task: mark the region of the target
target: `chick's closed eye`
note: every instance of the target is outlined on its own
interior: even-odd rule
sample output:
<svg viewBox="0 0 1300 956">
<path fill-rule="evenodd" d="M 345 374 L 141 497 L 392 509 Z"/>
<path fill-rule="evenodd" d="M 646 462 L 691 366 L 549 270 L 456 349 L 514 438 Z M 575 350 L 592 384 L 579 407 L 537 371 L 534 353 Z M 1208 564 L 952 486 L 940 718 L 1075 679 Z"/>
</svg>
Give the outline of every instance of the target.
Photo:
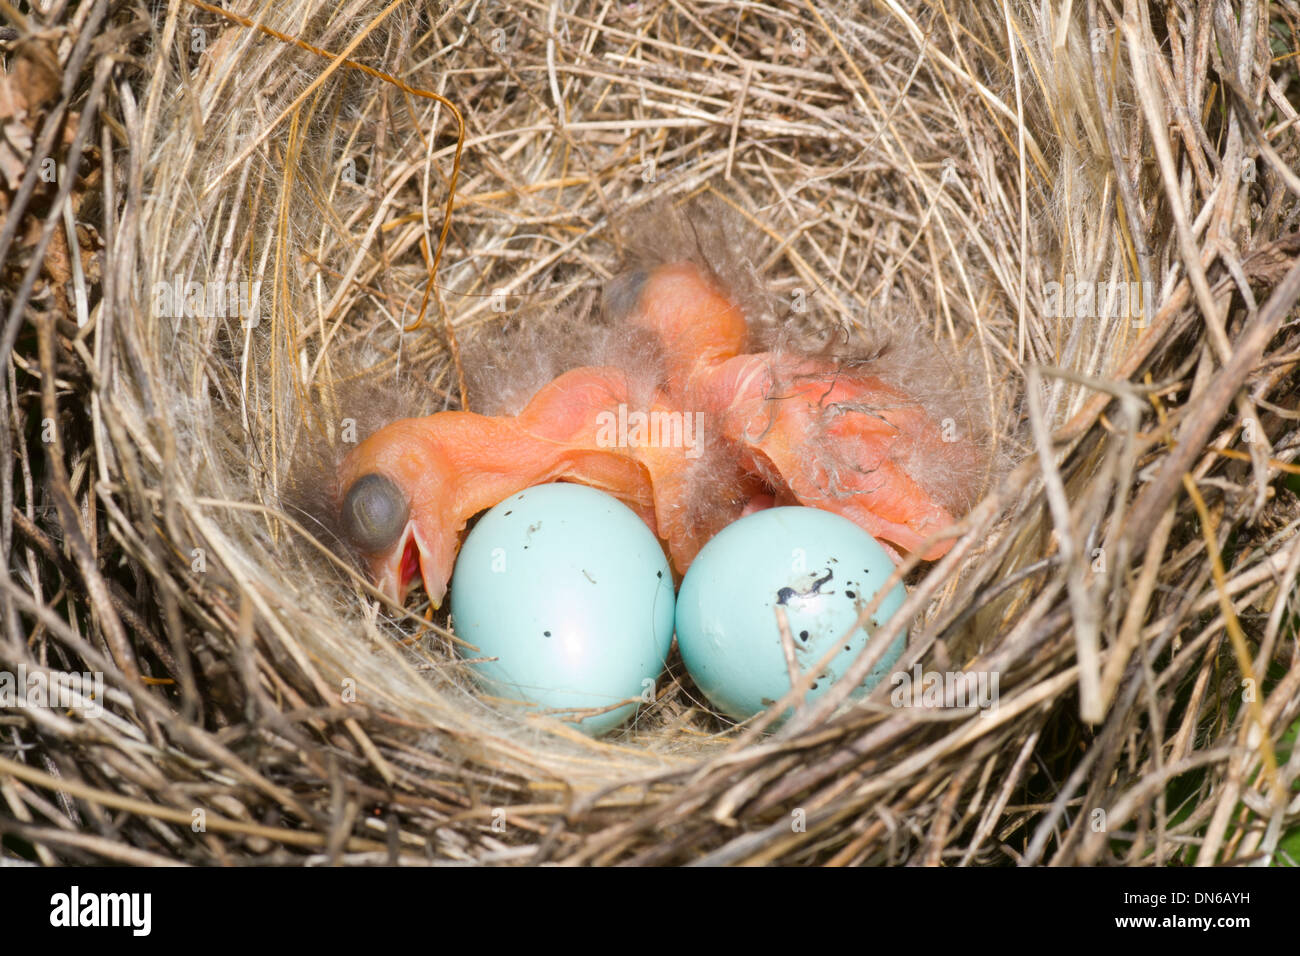
<svg viewBox="0 0 1300 956">
<path fill-rule="evenodd" d="M 386 475 L 371 473 L 360 477 L 352 484 L 343 501 L 341 518 L 344 532 L 349 541 L 360 550 L 369 554 L 379 553 L 391 547 L 406 526 L 409 516 L 409 503 L 401 490 Z"/>
</svg>

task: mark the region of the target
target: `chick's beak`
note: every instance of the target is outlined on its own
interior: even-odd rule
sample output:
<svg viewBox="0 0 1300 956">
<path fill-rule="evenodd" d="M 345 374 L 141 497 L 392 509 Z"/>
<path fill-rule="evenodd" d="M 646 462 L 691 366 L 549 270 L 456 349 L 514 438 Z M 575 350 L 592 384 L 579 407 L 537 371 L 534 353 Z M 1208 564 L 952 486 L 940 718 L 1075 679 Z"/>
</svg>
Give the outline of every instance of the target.
<svg viewBox="0 0 1300 956">
<path fill-rule="evenodd" d="M 370 568 L 377 586 L 388 598 L 399 605 L 403 604 L 418 576 L 434 609 L 441 608 L 454 565 L 454 545 L 450 550 L 439 541 L 422 531 L 417 521 L 413 518 L 407 524 L 394 547 L 386 553 L 370 558 Z"/>
</svg>

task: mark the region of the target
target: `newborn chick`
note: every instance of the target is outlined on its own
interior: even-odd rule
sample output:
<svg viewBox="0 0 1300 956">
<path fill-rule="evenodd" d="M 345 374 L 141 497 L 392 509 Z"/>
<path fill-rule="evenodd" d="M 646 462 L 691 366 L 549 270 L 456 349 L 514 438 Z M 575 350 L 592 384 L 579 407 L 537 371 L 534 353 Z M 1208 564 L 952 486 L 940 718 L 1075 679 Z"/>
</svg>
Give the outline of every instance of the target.
<svg viewBox="0 0 1300 956">
<path fill-rule="evenodd" d="M 620 278 L 613 299 L 628 310 L 628 322 L 657 336 L 673 358 L 665 388 L 671 402 L 687 409 L 700 409 L 734 448 L 740 468 L 760 477 L 769 485 L 767 496 L 751 498 L 746 513 L 772 503 L 796 503 L 842 514 L 873 535 L 909 552 L 918 550 L 927 536 L 954 523 L 953 515 L 908 473 L 928 455 L 938 459 L 968 458 L 973 465 L 979 454 L 971 442 L 944 441 L 940 428 L 915 399 L 871 374 L 869 362 L 855 365 L 777 352 L 742 354 L 748 333 L 743 314 L 696 265 L 679 262 Z M 930 544 L 920 557 L 935 561 L 951 548 L 950 540 Z"/>
<path fill-rule="evenodd" d="M 341 504 L 341 526 L 348 541 L 364 554 L 378 588 L 401 604 L 418 572 L 433 606 L 440 607 L 466 524 L 471 517 L 519 491 L 538 484 L 564 480 L 578 482 L 616 495 L 653 526 L 654 497 L 648 472 L 635 458 L 600 447 L 597 438 L 599 413 L 626 401 L 626 387 L 616 369 L 584 368 L 566 372 L 542 388 L 517 416 L 488 416 L 454 410 L 421 418 L 399 420 L 377 431 L 346 456 L 339 470 L 339 488 L 346 489 Z"/>
</svg>

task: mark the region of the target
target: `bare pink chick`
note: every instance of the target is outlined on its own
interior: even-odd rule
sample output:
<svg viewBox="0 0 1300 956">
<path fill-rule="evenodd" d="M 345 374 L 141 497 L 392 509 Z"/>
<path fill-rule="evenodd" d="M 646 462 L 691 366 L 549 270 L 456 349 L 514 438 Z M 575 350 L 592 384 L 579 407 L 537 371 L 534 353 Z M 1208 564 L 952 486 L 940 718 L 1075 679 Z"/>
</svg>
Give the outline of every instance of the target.
<svg viewBox="0 0 1300 956">
<path fill-rule="evenodd" d="M 753 498 L 747 512 L 770 504 L 797 503 L 838 513 L 905 552 L 917 551 L 929 536 L 953 523 L 954 517 L 910 472 L 933 451 L 939 459 L 953 457 L 940 429 L 916 400 L 862 369 L 793 354 L 771 353 L 744 354 L 747 330 L 742 313 L 703 271 L 688 262 L 661 267 L 646 277 L 630 321 L 656 334 L 674 357 L 669 388 L 674 403 L 700 409 L 733 447 L 743 470 L 763 478 L 769 489 Z M 935 560 L 951 549 L 951 541 L 936 541 L 921 552 L 922 559 Z"/>
</svg>

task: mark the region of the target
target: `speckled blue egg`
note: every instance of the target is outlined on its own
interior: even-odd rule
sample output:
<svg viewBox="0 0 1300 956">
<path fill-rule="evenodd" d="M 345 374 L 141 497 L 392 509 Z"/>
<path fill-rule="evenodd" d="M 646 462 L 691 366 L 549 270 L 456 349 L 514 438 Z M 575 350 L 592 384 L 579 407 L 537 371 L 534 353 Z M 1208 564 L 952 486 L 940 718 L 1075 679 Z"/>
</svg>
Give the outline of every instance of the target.
<svg viewBox="0 0 1300 956">
<path fill-rule="evenodd" d="M 756 512 L 727 526 L 701 550 L 682 581 L 676 608 L 676 635 L 685 666 L 699 688 L 720 712 L 740 721 L 765 710 L 788 692 L 791 685 L 775 609 L 784 606 L 800 672 L 807 673 L 837 642 L 841 648 L 813 684 L 808 699 L 820 697 L 841 677 L 870 638 L 867 628 L 859 628 L 845 638 L 865 604 L 873 598 L 895 568 L 887 553 L 871 535 L 844 517 L 815 508 L 781 507 Z M 890 671 L 906 647 L 904 632 L 891 645 L 853 695 L 863 695 Z M 905 599 L 905 588 L 899 583 L 889 590 L 867 627 L 886 621 Z"/>
<path fill-rule="evenodd" d="M 461 650 L 468 659 L 496 658 L 471 665 L 490 695 L 549 711 L 595 736 L 616 728 L 636 712 L 636 702 L 594 716 L 571 713 L 649 696 L 664 667 L 672 638 L 674 615 L 673 583 L 662 546 L 640 518 L 616 498 L 585 486 L 560 483 L 533 487 L 508 498 L 481 516 L 463 544 L 451 579 L 451 603 L 455 632 L 476 648 Z"/>
</svg>

